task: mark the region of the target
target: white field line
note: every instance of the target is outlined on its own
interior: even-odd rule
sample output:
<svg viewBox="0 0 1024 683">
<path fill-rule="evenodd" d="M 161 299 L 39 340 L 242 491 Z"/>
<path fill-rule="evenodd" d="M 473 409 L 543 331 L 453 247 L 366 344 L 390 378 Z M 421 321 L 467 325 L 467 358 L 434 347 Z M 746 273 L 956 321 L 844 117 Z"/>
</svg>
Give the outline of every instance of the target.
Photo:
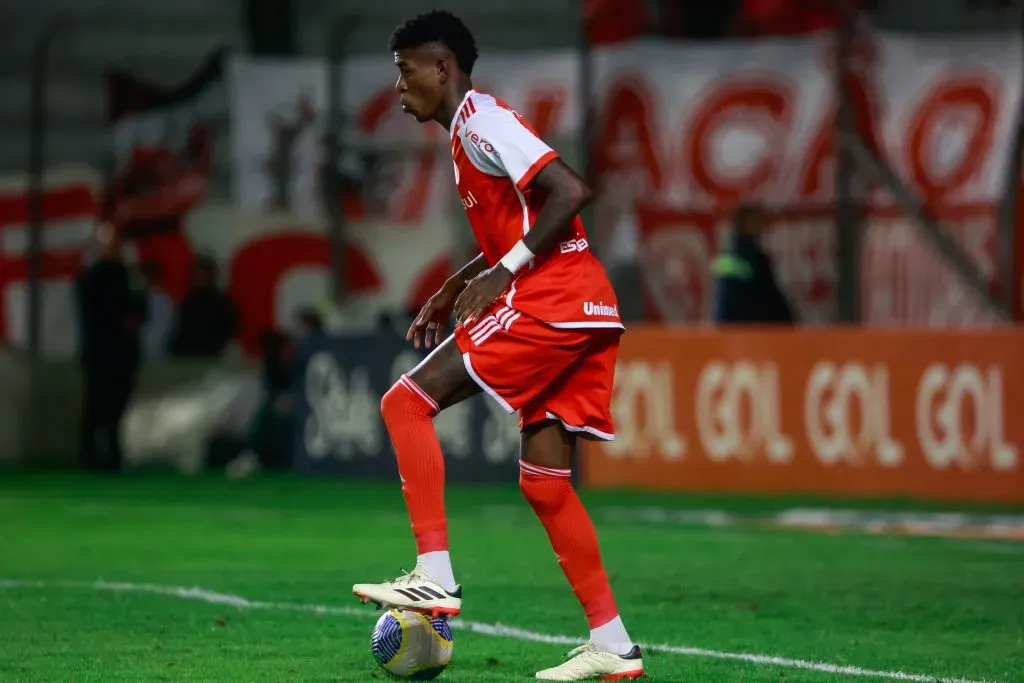
<svg viewBox="0 0 1024 683">
<path fill-rule="evenodd" d="M 1018 514 L 987 515 L 983 514 L 926 512 L 891 512 L 879 510 L 833 509 L 791 509 L 762 515 L 741 515 L 724 510 L 704 509 L 673 509 L 657 507 L 598 507 L 593 508 L 594 516 L 607 521 L 631 524 L 687 526 L 721 528 L 745 525 L 820 531 L 846 530 L 879 536 L 919 536 L 965 540 L 1018 542 L 1024 539 L 1024 515 Z"/>
<path fill-rule="evenodd" d="M 366 608 L 299 603 L 254 600 L 197 587 L 178 587 L 144 583 L 110 582 L 16 580 L 0 579 L 0 589 L 69 589 L 150 594 L 246 609 L 274 610 L 375 619 L 376 613 Z M 846 676 L 926 683 L 994 683 L 989 681 L 870 669 L 759 654 L 728 652 L 663 644 L 641 644 L 642 649 L 686 656 L 745 662 L 749 664 L 797 669 Z M 491 636 L 538 643 L 568 645 L 579 645 L 583 640 L 571 636 L 540 633 L 510 626 L 455 619 L 450 623 L 453 628 Z"/>
</svg>

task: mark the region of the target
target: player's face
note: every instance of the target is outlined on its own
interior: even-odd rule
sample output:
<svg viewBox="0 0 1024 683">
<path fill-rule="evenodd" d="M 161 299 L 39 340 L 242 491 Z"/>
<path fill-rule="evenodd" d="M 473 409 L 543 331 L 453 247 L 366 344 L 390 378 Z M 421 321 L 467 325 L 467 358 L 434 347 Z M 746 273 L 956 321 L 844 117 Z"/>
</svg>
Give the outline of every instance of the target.
<svg viewBox="0 0 1024 683">
<path fill-rule="evenodd" d="M 439 66 L 432 50 L 417 48 L 396 52 L 394 56 L 399 75 L 395 88 L 399 95 L 403 111 L 415 117 L 418 122 L 423 123 L 433 119 L 441 105 L 443 94 L 442 70 Z"/>
</svg>

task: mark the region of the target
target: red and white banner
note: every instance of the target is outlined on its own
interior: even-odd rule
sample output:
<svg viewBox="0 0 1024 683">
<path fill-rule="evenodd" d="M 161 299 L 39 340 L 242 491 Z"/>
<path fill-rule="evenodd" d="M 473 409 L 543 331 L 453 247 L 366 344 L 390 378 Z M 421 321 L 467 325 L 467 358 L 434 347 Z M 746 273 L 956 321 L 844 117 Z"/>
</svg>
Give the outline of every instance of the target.
<svg viewBox="0 0 1024 683">
<path fill-rule="evenodd" d="M 831 35 L 712 45 L 629 44 L 594 51 L 597 138 L 593 156 L 603 191 L 630 196 L 640 228 L 640 251 L 663 266 L 650 285 L 658 288 L 652 318 L 705 319 L 712 285 L 706 267 L 723 244 L 728 214 L 739 199 L 759 199 L 782 211 L 780 226 L 768 240 L 785 286 L 806 323 L 835 320 L 835 224 L 833 211 L 835 100 Z M 862 137 L 944 219 L 995 291 L 1005 282 L 994 255 L 997 208 L 1005 193 L 1021 99 L 1021 42 L 1015 35 L 932 39 L 877 33 L 856 46 L 855 74 L 849 83 Z M 450 167 L 440 127 L 414 123 L 395 103 L 393 63 L 386 54 L 349 60 L 343 65 L 342 90 L 348 142 L 380 149 L 379 162 L 363 176 L 362 197 L 386 196 L 375 204 L 390 223 L 414 225 L 431 219 L 441 224 L 452 212 Z M 958 325 L 988 322 L 987 310 L 880 186 L 868 189 L 869 209 L 863 262 L 862 310 L 868 323 Z M 274 195 L 254 160 L 274 158 L 275 135 L 265 122 L 280 108 L 325 114 L 328 71 L 322 64 L 239 61 L 232 68 L 237 200 L 252 206 L 273 206 Z M 480 60 L 474 84 L 513 103 L 572 163 L 572 138 L 579 135 L 578 60 L 572 51 L 535 53 L 489 53 Z M 296 187 L 313 188 L 324 155 L 311 136 L 291 157 Z M 317 190 L 303 189 L 292 210 L 322 216 Z M 351 220 L 374 213 L 350 197 L 340 200 Z M 612 242 L 606 218 L 591 227 L 598 244 Z"/>
<path fill-rule="evenodd" d="M 43 243 L 42 324 L 43 354 L 53 358 L 68 358 L 76 351 L 78 335 L 73 281 L 85 263 L 91 230 L 100 217 L 112 220 L 125 239 L 131 261 L 154 261 L 160 267 L 163 288 L 177 301 L 187 292 L 195 256 L 211 255 L 221 267 L 223 286 L 239 310 L 239 344 L 254 351 L 260 330 L 292 326 L 297 308 L 330 302 L 332 249 L 322 221 L 315 213 L 287 208 L 316 206 L 311 184 L 300 173 L 298 187 L 269 184 L 267 206 L 240 208 L 215 198 L 215 171 L 227 121 L 230 80 L 222 50 L 210 55 L 192 77 L 175 88 L 158 88 L 119 71 L 107 75 L 108 117 L 113 129 L 116 174 L 106 188 L 99 173 L 90 168 L 52 169 L 45 176 Z M 343 313 L 349 330 L 374 323 L 378 313 L 418 309 L 453 270 L 448 227 L 428 220 L 398 227 L 382 219 L 347 237 L 343 263 L 346 291 L 354 297 Z M 20 346 L 28 340 L 28 179 L 20 175 L 0 179 L 0 338 Z M 272 111 L 267 124 L 286 143 L 253 168 L 278 181 L 289 171 L 294 146 L 310 129 L 300 65 L 278 80 L 262 84 L 271 93 L 290 85 L 299 96 L 297 113 L 286 108 Z M 245 136 L 259 133 L 243 127 L 232 132 Z M 242 166 L 238 176 L 251 179 Z"/>
<path fill-rule="evenodd" d="M 83 264 L 83 253 L 100 210 L 102 176 L 87 167 L 69 167 L 46 174 L 42 210 L 45 229 L 42 233 L 43 256 L 41 274 L 45 284 L 41 291 L 42 319 L 42 352 L 49 357 L 69 358 L 76 351 L 78 335 L 73 283 Z M 0 175 L 0 339 L 23 348 L 28 341 L 29 267 L 29 191 L 27 174 Z"/>
<path fill-rule="evenodd" d="M 230 67 L 232 135 L 235 159 L 234 199 L 243 205 L 264 208 L 285 205 L 299 215 L 322 218 L 326 215 L 323 177 L 329 155 L 326 136 L 328 70 L 324 62 L 312 61 L 234 59 Z M 349 122 L 342 141 L 347 147 L 335 170 L 360 183 L 359 196 L 334 196 L 354 221 L 372 218 L 401 224 L 448 219 L 455 201 L 446 131 L 435 125 L 419 125 L 398 108 L 393 61 L 386 52 L 379 58 L 360 58 L 345 62 L 342 69 L 343 120 Z M 573 81 L 578 65 L 573 51 L 551 51 L 540 53 L 490 53 L 475 82 L 477 87 L 499 93 L 523 109 L 543 137 L 572 135 L 579 117 Z"/>
<path fill-rule="evenodd" d="M 594 55 L 597 132 L 596 160 L 600 171 L 637 183 L 634 191 L 645 203 L 693 211 L 717 210 L 754 195 L 778 206 L 825 204 L 831 199 L 835 109 L 831 35 L 712 45 L 632 44 L 596 49 Z M 866 140 L 887 158 L 897 173 L 928 200 L 955 205 L 990 203 L 1000 198 L 1009 163 L 1021 94 L 1021 41 L 1014 35 L 933 39 L 882 34 L 869 37 L 857 48 L 857 76 L 850 83 Z M 270 194 L 252 177 L 255 159 L 273 158 L 273 136 L 267 123 L 282 106 L 300 111 L 299 102 L 326 116 L 327 71 L 323 64 L 241 61 L 232 65 L 232 111 L 238 172 L 237 199 L 248 205 L 265 205 Z M 579 136 L 578 57 L 573 51 L 489 53 L 480 60 L 474 83 L 512 103 L 553 143 Z M 342 70 L 342 98 L 349 141 L 409 147 L 443 140 L 443 132 L 435 125 L 420 125 L 401 113 L 394 90 L 394 67 L 388 54 L 346 60 Z M 414 212 L 400 202 L 392 209 L 410 221 L 448 213 L 449 167 L 441 145 L 431 164 L 411 151 L 389 161 L 395 197 L 404 197 L 413 186 L 429 192 Z M 292 158 L 297 177 L 316 165 L 318 157 L 299 152 Z M 892 201 L 881 191 L 875 199 L 884 204 Z"/>
<path fill-rule="evenodd" d="M 206 202 L 182 216 L 180 228 L 169 233 L 139 235 L 128 241 L 128 261 L 157 258 L 167 279 L 185 283 L 196 253 L 214 256 L 224 274 L 223 285 L 238 308 L 241 327 L 237 341 L 247 350 L 255 350 L 259 331 L 273 327 L 291 327 L 299 307 L 320 304 L 329 299 L 331 245 L 321 225 L 283 211 L 245 210 L 226 203 Z M 348 325 L 371 324 L 379 312 L 417 308 L 438 289 L 451 270 L 451 253 L 435 238 L 445 227 L 427 223 L 415 226 L 373 225 L 356 235 L 345 251 L 344 262 L 348 290 L 358 296 L 348 314 Z M 101 175 L 87 168 L 54 169 L 45 178 L 43 246 L 43 353 L 49 358 L 70 358 L 76 352 L 78 334 L 73 282 L 88 258 L 89 236 L 101 214 Z M 28 265 L 28 196 L 25 176 L 0 177 L 0 339 L 20 347 L 27 343 Z M 177 299 L 183 292 L 171 292 Z"/>
<path fill-rule="evenodd" d="M 326 166 L 327 69 L 322 63 L 233 60 L 224 71 L 220 53 L 176 92 L 150 92 L 143 107 L 115 107 L 120 172 L 104 197 L 99 176 L 90 170 L 53 170 L 47 178 L 44 278 L 44 342 L 48 355 L 68 356 L 76 338 L 71 282 L 80 267 L 88 229 L 102 210 L 127 232 L 140 258 L 160 260 L 173 295 L 181 296 L 193 254 L 206 250 L 218 256 L 242 312 L 244 344 L 264 325 L 287 323 L 291 306 L 325 299 L 330 249 L 322 226 L 330 211 L 340 209 L 350 218 L 349 287 L 366 293 L 364 313 L 414 306 L 449 272 L 455 200 L 444 130 L 417 124 L 400 112 L 394 91 L 394 65 L 385 54 L 346 61 L 342 76 L 346 152 L 335 167 Z M 663 303 L 653 314 L 699 320 L 707 316 L 712 284 L 706 268 L 721 245 L 728 213 L 738 198 L 759 198 L 782 210 L 780 225 L 767 240 L 784 284 L 806 322 L 834 320 L 834 219 L 824 207 L 831 205 L 835 108 L 829 37 L 713 45 L 632 44 L 595 50 L 596 145 L 594 152 L 602 193 L 621 192 L 635 205 L 644 252 L 659 260 Z M 1003 196 L 1021 98 L 1021 42 L 1010 36 L 927 39 L 880 34 L 858 48 L 858 76 L 851 83 L 864 137 L 954 230 L 993 288 L 1003 281 L 995 254 L 995 207 Z M 862 271 L 864 317 L 872 323 L 950 325 L 985 322 L 982 310 L 881 189 L 873 188 Z M 486 53 L 479 63 L 475 84 L 515 105 L 572 164 L 579 132 L 578 56 L 569 51 Z M 26 335 L 27 203 L 24 177 L 0 178 L 0 337 L 20 343 Z M 211 202 L 207 190 L 219 145 L 217 123 L 226 90 L 230 115 L 235 199 L 242 209 Z M 611 241 L 595 224 L 595 243 Z"/>
</svg>

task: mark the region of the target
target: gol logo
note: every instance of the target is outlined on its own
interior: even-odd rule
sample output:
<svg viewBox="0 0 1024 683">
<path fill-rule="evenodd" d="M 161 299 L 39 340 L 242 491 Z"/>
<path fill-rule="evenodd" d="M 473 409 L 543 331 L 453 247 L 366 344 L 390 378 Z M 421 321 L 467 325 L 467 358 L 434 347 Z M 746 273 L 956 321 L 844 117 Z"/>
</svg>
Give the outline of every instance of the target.
<svg viewBox="0 0 1024 683">
<path fill-rule="evenodd" d="M 990 367 L 984 374 L 974 365 L 962 364 L 952 368 L 944 364 L 931 364 L 925 371 L 918 386 L 915 408 L 915 420 L 918 438 L 925 457 L 929 464 L 937 470 L 944 470 L 955 464 L 965 469 L 977 469 L 986 463 L 995 471 L 1008 471 L 1016 469 L 1019 463 L 1018 452 L 1013 445 L 1005 442 L 1004 423 L 1004 398 L 1002 369 L 996 366 Z"/>
<path fill-rule="evenodd" d="M 872 453 L 879 463 L 886 467 L 898 467 L 904 460 L 903 446 L 891 436 L 888 368 L 877 364 L 870 372 L 863 364 L 854 362 L 841 365 L 826 361 L 815 364 L 809 376 L 804 398 L 804 412 L 808 441 L 817 458 L 826 465 L 834 465 L 844 460 L 854 464 L 862 464 L 864 454 Z M 855 416 L 860 413 L 859 429 L 854 430 Z"/>
<path fill-rule="evenodd" d="M 685 453 L 686 447 L 685 440 L 678 434 L 675 423 L 674 371 L 670 362 L 660 362 L 653 365 L 643 361 L 620 361 L 617 366 L 612 401 L 612 410 L 616 426 L 616 440 L 602 444 L 609 457 L 618 458 L 655 454 L 667 460 L 679 460 Z"/>
<path fill-rule="evenodd" d="M 779 376 L 778 366 L 772 363 L 759 365 L 746 361 L 740 361 L 730 364 L 715 360 L 704 367 L 698 380 L 695 409 L 697 427 L 702 446 L 709 459 L 716 462 L 748 458 L 762 450 L 773 463 L 787 464 L 793 457 L 792 439 L 781 431 Z M 745 406 L 749 414 L 749 420 L 742 419 Z"/>
</svg>

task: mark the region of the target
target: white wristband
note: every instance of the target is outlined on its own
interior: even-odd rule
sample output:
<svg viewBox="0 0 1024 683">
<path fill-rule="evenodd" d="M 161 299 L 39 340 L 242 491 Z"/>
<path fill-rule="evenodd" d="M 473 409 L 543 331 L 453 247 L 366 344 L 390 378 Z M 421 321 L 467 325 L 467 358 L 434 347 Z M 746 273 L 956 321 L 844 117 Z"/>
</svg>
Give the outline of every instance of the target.
<svg viewBox="0 0 1024 683">
<path fill-rule="evenodd" d="M 533 259 L 535 255 L 521 240 L 513 246 L 505 256 L 501 259 L 500 263 L 513 274 L 515 274 Z"/>
</svg>

